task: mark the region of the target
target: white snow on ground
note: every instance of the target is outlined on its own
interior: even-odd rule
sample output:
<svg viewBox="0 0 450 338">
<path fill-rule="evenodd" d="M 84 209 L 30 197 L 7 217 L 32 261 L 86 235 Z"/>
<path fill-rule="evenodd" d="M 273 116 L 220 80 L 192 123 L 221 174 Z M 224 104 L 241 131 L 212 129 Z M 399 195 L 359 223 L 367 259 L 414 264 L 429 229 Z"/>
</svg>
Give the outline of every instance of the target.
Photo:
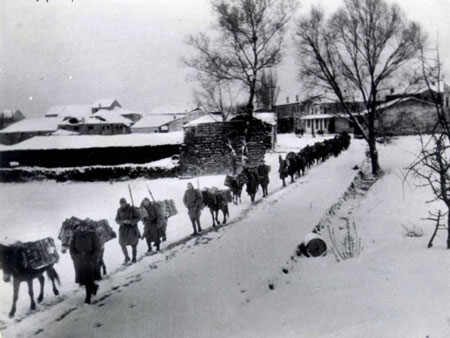
<svg viewBox="0 0 450 338">
<path fill-rule="evenodd" d="M 64 281 L 63 294 L 58 304 L 50 306 L 55 298 L 47 290 L 45 304 L 37 307 L 46 309 L 24 317 L 29 305 L 24 285 L 18 312 L 19 323 L 5 318 L 10 305 L 11 285 L 0 284 L 1 304 L 0 315 L 7 328 L 2 332 L 5 337 L 30 337 L 36 332 L 43 337 L 358 337 L 450 337 L 450 294 L 447 289 L 450 276 L 444 233 L 437 237 L 433 249 L 425 248 L 434 225 L 419 218 L 427 216 L 427 208 L 438 208 L 423 203 L 431 197 L 427 189 L 416 189 L 412 183 L 403 186 L 401 170 L 410 163 L 418 143 L 414 137 L 405 137 L 388 146 L 380 146 L 380 161 L 386 173 L 370 190 L 353 215 L 363 242 L 363 251 L 359 257 L 336 264 L 333 254 L 323 258 L 310 259 L 300 258 L 288 275 L 282 272 L 298 244 L 319 221 L 328 208 L 343 194 L 357 172 L 350 168 L 363 161 L 365 146 L 363 141 L 353 140 L 349 150 L 308 172 L 306 176 L 284 189 L 278 189 L 276 153 L 268 155 L 268 162 L 272 165 L 270 197 L 252 207 L 244 191 L 245 200 L 242 205 L 231 209 L 233 220 L 230 225 L 143 260 L 126 269 L 116 268 L 122 259 L 117 242 L 106 244 L 106 264 L 117 271 L 101 283 L 96 305 L 83 306 L 83 290 L 74 291 L 72 264 L 66 254 L 56 267 Z M 111 222 L 119 196 L 126 195 L 126 182 L 110 184 L 47 183 L 1 184 L 0 203 L 8 208 L 0 214 L 0 224 L 8 224 L 6 229 L 10 236 L 37 238 L 46 235 L 54 236 L 62 220 L 72 214 L 96 219 L 105 214 Z M 137 200 L 145 196 L 145 184 L 149 183 L 159 198 L 175 198 L 181 213 L 169 221 L 169 239 L 175 240 L 190 233 L 189 221 L 179 201 L 186 182 L 170 179 L 151 181 L 137 180 L 130 182 Z M 405 238 L 401 225 L 419 224 L 426 232 L 423 238 Z M 224 176 L 200 177 L 201 186 L 220 185 Z M 284 135 L 279 141 L 290 149 L 293 142 L 306 142 Z M 211 224 L 205 211 L 202 217 L 203 224 Z M 273 282 L 274 290 L 267 288 Z M 141 252 L 146 248 L 140 243 Z"/>
</svg>

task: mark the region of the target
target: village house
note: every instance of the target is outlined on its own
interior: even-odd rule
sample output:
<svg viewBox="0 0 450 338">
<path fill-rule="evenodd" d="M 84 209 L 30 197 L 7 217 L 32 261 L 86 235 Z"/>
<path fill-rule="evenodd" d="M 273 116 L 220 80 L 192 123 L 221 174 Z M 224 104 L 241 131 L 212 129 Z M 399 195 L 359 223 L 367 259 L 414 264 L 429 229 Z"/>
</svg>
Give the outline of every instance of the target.
<svg viewBox="0 0 450 338">
<path fill-rule="evenodd" d="M 127 134 L 131 132 L 130 128 L 132 124 L 140 119 L 143 114 L 132 110 L 124 109 L 117 100 L 100 100 L 93 104 L 83 105 L 67 105 L 53 106 L 49 108 L 42 118 L 26 119 L 30 122 L 24 122 L 25 120 L 13 124 L 0 132 L 0 143 L 8 145 L 18 143 L 35 136 L 47 136 L 55 133 L 58 129 L 62 129 L 74 135 L 106 135 Z"/>
<path fill-rule="evenodd" d="M 0 113 L 0 130 L 5 128 L 12 124 L 22 120 L 26 118 L 25 117 L 23 113 L 19 110 L 15 109 L 6 109 L 1 112 Z"/>
<path fill-rule="evenodd" d="M 335 101 L 321 98 L 317 98 L 310 106 L 309 113 L 300 117 L 297 122 L 296 129 L 308 134 L 327 134 L 340 133 L 345 131 L 351 133 L 358 133 L 358 128 L 354 123 L 343 111 L 340 103 Z M 361 102 L 348 102 L 347 104 L 357 118 L 362 119 L 364 116 L 360 113 L 364 108 L 364 104 Z"/>
<path fill-rule="evenodd" d="M 187 110 L 177 105 L 170 105 L 156 108 L 133 125 L 131 128 L 131 133 L 162 133 L 167 132 L 182 131 L 184 126 L 190 122 L 198 118 L 207 114 L 204 110 L 198 108 Z"/>
<path fill-rule="evenodd" d="M 429 101 L 416 98 L 417 97 L 401 97 L 382 104 L 377 107 L 379 117 L 376 124 L 377 133 L 384 136 L 401 135 L 406 135 L 422 133 L 428 133 L 433 131 L 437 123 L 437 116 L 435 104 Z"/>
<path fill-rule="evenodd" d="M 131 120 L 121 115 L 114 110 L 110 111 L 106 110 L 100 110 L 86 118 L 85 117 L 81 118 L 69 117 L 65 118 L 58 126 L 59 128 L 64 130 L 78 133 L 81 135 L 114 135 L 127 134 L 131 133 L 130 128 L 132 124 Z"/>
<path fill-rule="evenodd" d="M 58 129 L 58 125 L 61 121 L 61 119 L 57 117 L 50 117 L 46 118 L 27 118 L 15 123 L 0 131 L 0 143 L 6 145 L 10 145 L 15 144 L 36 136 L 45 136 L 50 135 Z"/>
</svg>

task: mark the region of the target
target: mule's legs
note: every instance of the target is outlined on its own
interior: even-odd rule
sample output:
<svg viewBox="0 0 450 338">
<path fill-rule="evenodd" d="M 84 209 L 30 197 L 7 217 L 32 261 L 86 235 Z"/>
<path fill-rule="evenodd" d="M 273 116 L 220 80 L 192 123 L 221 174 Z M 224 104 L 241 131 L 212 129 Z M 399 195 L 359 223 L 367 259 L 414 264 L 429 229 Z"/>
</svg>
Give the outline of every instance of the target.
<svg viewBox="0 0 450 338">
<path fill-rule="evenodd" d="M 213 209 L 210 209 L 211 217 L 212 215 L 213 227 L 217 226 L 216 225 L 215 220 L 215 217 Z"/>
<path fill-rule="evenodd" d="M 37 299 L 38 303 L 40 303 L 43 299 L 44 293 L 44 289 L 45 279 L 43 275 L 40 275 L 38 278 L 40 285 L 40 293 Z"/>
<path fill-rule="evenodd" d="M 27 280 L 28 290 L 28 291 L 30 298 L 30 309 L 35 311 L 36 305 L 34 298 L 33 284 L 33 280 L 31 279 L 29 280 Z"/>
<path fill-rule="evenodd" d="M 10 319 L 11 318 L 15 315 L 16 309 L 16 305 L 18 298 L 19 293 L 20 285 L 21 282 L 15 278 L 13 280 L 13 301 L 12 306 L 9 315 Z"/>
<path fill-rule="evenodd" d="M 57 280 L 60 285 L 60 282 L 59 277 L 56 271 L 53 267 L 52 267 L 47 270 L 47 274 L 52 283 L 53 291 L 54 295 L 57 296 L 59 295 L 59 292 L 56 286 L 56 282 Z"/>
<path fill-rule="evenodd" d="M 285 187 L 286 187 L 285 178 L 283 178 L 282 181 L 282 186 Z"/>
<path fill-rule="evenodd" d="M 224 216 L 223 219 L 223 224 L 226 224 L 227 220 L 227 214 L 229 213 L 228 209 L 228 205 L 227 204 L 223 210 L 222 208 L 223 216 Z"/>
<path fill-rule="evenodd" d="M 215 211 L 215 216 L 216 222 L 219 226 L 220 224 L 220 222 L 218 218 L 219 213 L 219 209 Z"/>
</svg>

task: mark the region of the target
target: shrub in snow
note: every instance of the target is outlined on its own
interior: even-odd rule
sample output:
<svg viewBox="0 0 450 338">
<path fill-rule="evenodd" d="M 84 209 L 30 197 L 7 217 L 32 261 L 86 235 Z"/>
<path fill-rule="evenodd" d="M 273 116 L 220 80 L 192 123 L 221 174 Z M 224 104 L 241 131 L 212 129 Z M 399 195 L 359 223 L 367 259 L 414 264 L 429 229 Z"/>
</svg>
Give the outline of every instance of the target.
<svg viewBox="0 0 450 338">
<path fill-rule="evenodd" d="M 340 241 L 338 240 L 335 232 L 333 228 L 332 229 L 328 223 L 327 227 L 330 239 L 332 245 L 332 249 L 336 259 L 339 262 L 359 255 L 362 248 L 361 243 L 361 239 L 356 229 L 354 221 L 350 227 L 350 221 L 345 217 L 340 217 L 346 222 L 346 226 L 342 229 L 344 232 Z"/>
<path fill-rule="evenodd" d="M 424 234 L 424 230 L 416 225 L 411 226 L 413 227 L 408 227 L 402 224 L 401 226 L 403 227 L 405 236 L 410 237 L 422 237 Z"/>
</svg>

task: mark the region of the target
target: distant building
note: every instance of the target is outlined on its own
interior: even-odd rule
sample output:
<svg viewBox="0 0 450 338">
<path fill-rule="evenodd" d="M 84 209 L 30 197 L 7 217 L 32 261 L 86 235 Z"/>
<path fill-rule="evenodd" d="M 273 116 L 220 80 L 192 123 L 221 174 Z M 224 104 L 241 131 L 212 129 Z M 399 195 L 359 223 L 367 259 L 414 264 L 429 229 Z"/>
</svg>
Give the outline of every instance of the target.
<svg viewBox="0 0 450 338">
<path fill-rule="evenodd" d="M 290 102 L 289 97 L 286 98 L 286 103 L 274 105 L 273 109 L 277 116 L 277 131 L 280 133 L 290 133 L 295 132 L 296 126 L 296 121 L 304 115 L 308 113 L 309 106 L 308 102 L 301 102 L 297 94 L 295 102 Z"/>
<path fill-rule="evenodd" d="M 131 127 L 131 133 L 153 133 L 182 131 L 184 126 L 190 122 L 198 118 L 207 114 L 204 110 L 198 108 L 188 111 L 178 110 L 163 110 L 158 108 L 142 118 Z M 166 111 L 166 113 L 162 112 Z"/>
<path fill-rule="evenodd" d="M 25 117 L 21 111 L 16 109 L 6 109 L 1 112 L 0 113 L 0 130 L 5 128 L 12 124 L 22 120 L 26 118 Z"/>
<path fill-rule="evenodd" d="M 385 135 L 389 136 L 396 135 L 405 135 L 423 133 L 429 133 L 434 131 L 437 124 L 437 114 L 435 104 L 429 101 L 419 99 L 415 97 L 402 97 L 382 104 L 377 107 L 379 117 L 376 123 L 376 127 L 378 135 Z"/>
<path fill-rule="evenodd" d="M 386 100 L 390 101 L 401 98 L 410 97 L 418 98 L 417 99 L 434 103 L 438 103 L 447 109 L 450 109 L 450 86 L 444 83 L 438 84 L 432 81 L 429 88 L 422 85 L 421 88 L 410 88 L 406 91 L 400 91 L 393 88 L 391 89 L 390 94 L 386 96 Z"/>
<path fill-rule="evenodd" d="M 61 123 L 61 119 L 56 117 L 51 117 L 47 118 L 32 118 L 24 119 L 11 125 L 4 129 L 0 131 L 0 143 L 7 145 L 15 144 L 36 136 L 45 136 L 50 135 L 55 132 L 58 128 L 58 124 Z"/>
<path fill-rule="evenodd" d="M 311 104 L 308 114 L 303 115 L 298 121 L 296 128 L 297 130 L 301 130 L 308 134 L 315 134 L 320 133 L 327 134 L 340 133 L 345 131 L 351 133 L 358 133 L 359 129 L 343 110 L 340 103 L 335 101 L 320 99 Z M 348 102 L 347 104 L 354 116 L 356 116 L 359 120 L 363 118 L 362 112 L 364 108 L 364 104 L 361 102 Z"/>
<path fill-rule="evenodd" d="M 300 101 L 296 95 L 296 102 L 290 103 L 288 97 L 286 103 L 277 105 L 273 108 L 277 115 L 278 133 L 304 132 L 314 134 L 320 131 L 325 134 L 330 133 L 336 133 L 344 131 L 354 132 L 355 125 L 348 119 L 342 109 L 340 103 L 320 96 L 312 97 L 304 101 Z M 364 109 L 364 104 L 361 102 L 348 103 L 353 112 L 358 113 Z"/>
<path fill-rule="evenodd" d="M 79 118 L 69 117 L 65 118 L 58 126 L 59 128 L 64 130 L 78 133 L 81 135 L 112 135 L 127 134 L 131 133 L 130 128 L 132 124 L 132 121 L 114 110 L 110 111 L 106 110 L 100 110 L 86 118 L 77 119 Z"/>
</svg>

